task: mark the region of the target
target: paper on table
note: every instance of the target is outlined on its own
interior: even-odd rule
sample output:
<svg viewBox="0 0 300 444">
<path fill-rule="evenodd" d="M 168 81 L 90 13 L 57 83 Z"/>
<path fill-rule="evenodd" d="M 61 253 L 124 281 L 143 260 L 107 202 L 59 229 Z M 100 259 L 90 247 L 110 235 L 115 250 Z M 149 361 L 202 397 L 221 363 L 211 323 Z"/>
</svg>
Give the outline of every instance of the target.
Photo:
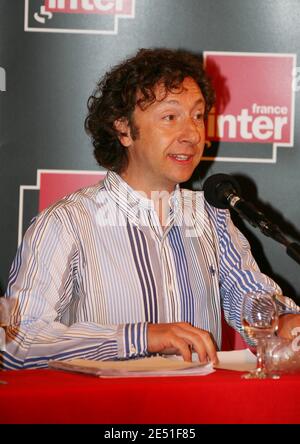
<svg viewBox="0 0 300 444">
<path fill-rule="evenodd" d="M 204 375 L 215 372 L 211 363 L 201 364 L 199 362 L 186 362 L 181 359 L 171 359 L 163 357 L 151 357 L 146 358 L 117 361 L 96 361 L 81 359 L 76 359 L 68 361 L 61 361 L 49 360 L 49 367 L 52 368 L 74 372 L 87 373 L 106 378 L 117 377 L 134 377 L 157 376 L 175 376 L 198 375 Z"/>
<path fill-rule="evenodd" d="M 222 352 L 217 352 L 217 355 L 219 362 L 218 364 L 213 366 L 216 369 L 223 369 L 239 371 L 248 371 L 252 370 L 256 368 L 256 357 L 248 348 L 243 350 L 237 350 Z M 199 362 L 199 359 L 197 353 L 192 353 L 192 362 Z M 173 356 L 168 359 L 177 360 L 183 359 L 179 356 Z"/>
<path fill-rule="evenodd" d="M 49 368 L 90 374 L 104 378 L 117 378 L 157 376 L 177 376 L 200 375 L 206 375 L 215 371 L 214 368 L 241 371 L 248 371 L 256 368 L 256 358 L 248 348 L 244 350 L 225 352 L 217 352 L 219 363 L 213 367 L 211 363 L 204 364 L 200 364 L 196 353 L 193 353 L 191 363 L 183 361 L 181 356 L 155 357 L 128 360 L 114 361 L 95 361 L 83 359 L 76 359 L 68 361 L 61 361 L 49 360 Z"/>
<path fill-rule="evenodd" d="M 218 352 L 217 355 L 219 360 L 219 364 L 215 365 L 214 364 L 214 368 L 221 369 L 233 370 L 238 371 L 248 371 L 256 369 L 256 356 L 248 349 L 243 350 L 238 350 L 223 352 Z"/>
</svg>

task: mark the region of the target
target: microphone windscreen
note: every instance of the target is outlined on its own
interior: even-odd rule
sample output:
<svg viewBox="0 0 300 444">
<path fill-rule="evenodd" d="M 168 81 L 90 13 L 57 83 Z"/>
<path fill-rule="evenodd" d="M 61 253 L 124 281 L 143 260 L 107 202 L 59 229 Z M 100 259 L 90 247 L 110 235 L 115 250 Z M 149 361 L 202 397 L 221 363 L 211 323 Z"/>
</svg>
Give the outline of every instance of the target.
<svg viewBox="0 0 300 444">
<path fill-rule="evenodd" d="M 238 183 L 234 177 L 230 175 L 226 174 L 219 173 L 211 176 L 206 179 L 203 186 L 204 196 L 207 202 L 214 207 L 222 209 L 226 209 L 230 207 L 227 197 L 231 193 L 238 195 L 240 194 L 240 187 Z"/>
</svg>

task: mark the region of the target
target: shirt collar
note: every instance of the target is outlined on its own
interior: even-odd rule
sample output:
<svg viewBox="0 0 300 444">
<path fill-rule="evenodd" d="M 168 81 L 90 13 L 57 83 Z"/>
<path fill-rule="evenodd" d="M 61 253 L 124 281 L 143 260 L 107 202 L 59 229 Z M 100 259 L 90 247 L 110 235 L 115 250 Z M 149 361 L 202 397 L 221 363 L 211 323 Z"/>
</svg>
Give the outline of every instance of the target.
<svg viewBox="0 0 300 444">
<path fill-rule="evenodd" d="M 155 210 L 153 201 L 144 194 L 135 190 L 126 183 L 116 172 L 108 171 L 108 172 L 104 180 L 104 186 L 109 195 L 115 202 L 118 206 L 135 224 L 139 225 L 141 222 L 141 212 L 155 212 Z M 177 184 L 175 190 L 171 193 L 169 198 L 170 214 L 170 219 L 176 214 L 182 203 L 181 193 L 179 184 Z"/>
</svg>

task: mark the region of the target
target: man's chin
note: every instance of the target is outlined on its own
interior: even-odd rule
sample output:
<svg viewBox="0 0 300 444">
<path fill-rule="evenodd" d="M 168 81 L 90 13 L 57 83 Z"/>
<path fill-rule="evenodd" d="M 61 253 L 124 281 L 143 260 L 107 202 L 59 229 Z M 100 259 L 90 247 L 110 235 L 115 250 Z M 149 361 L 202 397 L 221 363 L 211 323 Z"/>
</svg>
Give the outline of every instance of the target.
<svg viewBox="0 0 300 444">
<path fill-rule="evenodd" d="M 176 182 L 182 184 L 187 182 L 190 181 L 191 177 L 192 179 L 193 173 L 192 171 L 190 174 L 182 175 L 179 179 L 178 177 L 178 182 Z"/>
</svg>

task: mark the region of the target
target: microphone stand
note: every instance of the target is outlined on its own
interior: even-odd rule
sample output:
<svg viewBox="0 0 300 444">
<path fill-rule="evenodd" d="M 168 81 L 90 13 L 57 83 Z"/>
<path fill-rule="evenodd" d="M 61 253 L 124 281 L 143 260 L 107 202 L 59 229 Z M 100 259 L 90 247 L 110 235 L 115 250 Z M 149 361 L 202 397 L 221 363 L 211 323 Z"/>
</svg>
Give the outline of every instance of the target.
<svg viewBox="0 0 300 444">
<path fill-rule="evenodd" d="M 265 234 L 265 235 L 270 237 L 277 241 L 286 247 L 286 253 L 299 264 L 300 264 L 300 246 L 298 243 L 294 242 L 290 242 L 283 234 L 280 230 L 278 226 L 271 224 L 271 226 L 267 226 L 260 230 Z"/>
<path fill-rule="evenodd" d="M 280 243 L 286 247 L 286 253 L 300 265 L 300 245 L 295 242 L 291 242 L 286 238 L 277 225 L 272 223 L 260 212 L 256 210 L 257 214 L 256 220 L 254 222 L 253 218 L 247 217 L 244 211 L 239 214 L 246 219 L 253 227 L 258 227 L 263 234 L 275 240 Z"/>
<path fill-rule="evenodd" d="M 230 208 L 237 212 L 240 216 L 253 226 L 258 227 L 263 234 L 272 238 L 286 247 L 286 253 L 300 265 L 300 244 L 295 243 L 288 240 L 281 231 L 278 226 L 269 221 L 262 212 L 258 211 L 256 207 L 239 196 L 240 192 L 240 188 L 238 183 L 232 176 L 223 174 L 220 173 L 209 177 L 205 182 L 203 188 L 205 197 L 209 204 L 217 208 Z"/>
</svg>

